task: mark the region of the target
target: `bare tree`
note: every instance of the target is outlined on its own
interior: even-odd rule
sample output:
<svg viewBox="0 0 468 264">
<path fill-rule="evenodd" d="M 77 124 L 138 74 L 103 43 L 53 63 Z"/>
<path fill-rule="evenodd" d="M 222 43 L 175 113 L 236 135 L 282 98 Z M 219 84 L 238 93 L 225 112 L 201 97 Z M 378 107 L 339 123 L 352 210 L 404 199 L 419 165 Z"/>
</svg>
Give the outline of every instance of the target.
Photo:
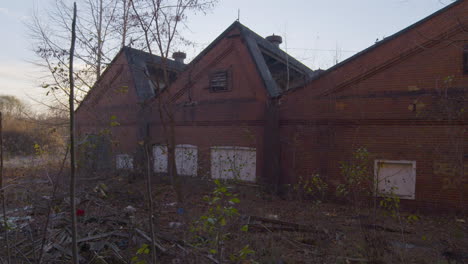
<svg viewBox="0 0 468 264">
<path fill-rule="evenodd" d="M 77 18 L 76 39 L 77 44 L 75 55 L 77 68 L 74 73 L 76 93 L 74 98 L 77 103 L 83 98 L 121 47 L 126 44 L 134 32 L 130 24 L 130 10 L 128 0 L 117 1 L 111 0 L 85 0 L 83 10 Z M 72 18 L 72 9 L 69 8 L 71 0 L 52 0 L 53 6 L 45 11 L 38 11 L 33 14 L 33 20 L 28 26 L 33 41 L 34 51 L 39 59 L 34 63 L 42 68 L 45 72 L 41 86 L 47 90 L 47 94 L 52 96 L 64 110 L 68 107 L 64 99 L 69 96 L 68 55 L 68 50 L 67 46 L 69 42 L 71 29 L 68 23 Z"/>
<path fill-rule="evenodd" d="M 157 103 L 157 109 L 168 151 L 168 173 L 172 183 L 179 204 L 183 202 L 179 177 L 178 178 L 175 160 L 175 125 L 174 112 L 171 104 L 166 99 L 171 97 L 171 92 L 168 87 L 171 83 L 168 65 L 169 54 L 174 51 L 178 44 L 184 40 L 181 35 L 179 30 L 186 20 L 189 12 L 194 11 L 204 11 L 212 7 L 217 1 L 211 0 L 130 0 L 135 19 L 139 25 L 144 37 L 143 48 L 153 55 L 157 55 L 161 57 L 161 65 L 162 75 L 158 76 L 146 76 L 152 83 L 156 89 Z M 151 233 L 151 238 L 154 242 L 155 237 L 154 233 L 153 206 L 152 195 L 150 185 L 150 176 L 148 150 L 150 145 L 147 137 L 144 143 L 144 148 L 146 159 L 146 173 L 148 188 L 147 192 L 149 209 L 150 212 L 149 221 Z M 156 260 L 156 250 L 153 242 L 151 247 L 152 259 L 154 263 Z"/>
<path fill-rule="evenodd" d="M 189 12 L 205 12 L 214 6 L 218 0 L 131 0 L 131 3 L 134 15 L 144 36 L 144 48 L 151 54 L 160 55 L 162 63 L 161 67 L 162 71 L 162 76 L 157 80 L 148 77 L 152 82 L 157 91 L 157 109 L 162 126 L 168 150 L 168 173 L 171 179 L 176 192 L 178 201 L 182 203 L 182 197 L 180 191 L 180 185 L 177 173 L 175 161 L 175 127 L 174 112 L 170 103 L 162 98 L 170 98 L 171 94 L 171 90 L 166 88 L 171 82 L 167 63 L 170 53 L 175 51 L 177 46 L 186 41 L 180 33 L 181 27 L 185 27 Z"/>
<path fill-rule="evenodd" d="M 0 95 L 0 111 L 7 116 L 11 116 L 18 117 L 24 114 L 25 112 L 26 106 L 24 102 L 14 96 L 4 95 Z"/>
<path fill-rule="evenodd" d="M 76 162 L 75 157 L 75 137 L 74 100 L 75 102 L 74 93 L 74 77 L 73 75 L 74 55 L 76 36 L 76 12 L 77 14 L 76 1 L 73 6 L 73 17 L 71 31 L 71 43 L 69 55 L 69 78 L 70 86 L 69 101 L 70 123 L 70 166 L 71 171 L 70 182 L 70 198 L 71 208 L 72 230 L 72 251 L 73 263 L 77 264 L 79 263 L 78 259 L 77 236 L 77 222 L 76 209 L 75 194 L 76 180 L 75 176 Z"/>
<path fill-rule="evenodd" d="M 0 193 L 2 205 L 3 222 L 5 239 L 5 244 L 7 248 L 7 263 L 10 264 L 11 262 L 10 247 L 8 233 L 8 225 L 6 209 L 5 193 L 3 187 L 3 135 L 2 122 L 3 118 L 1 110 L 0 112 Z"/>
</svg>

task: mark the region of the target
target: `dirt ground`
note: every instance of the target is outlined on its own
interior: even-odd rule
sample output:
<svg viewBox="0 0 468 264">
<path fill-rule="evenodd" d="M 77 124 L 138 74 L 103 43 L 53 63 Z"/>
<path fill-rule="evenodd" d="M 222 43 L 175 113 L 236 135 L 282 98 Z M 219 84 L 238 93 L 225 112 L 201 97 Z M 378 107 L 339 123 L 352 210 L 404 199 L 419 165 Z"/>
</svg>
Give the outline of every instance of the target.
<svg viewBox="0 0 468 264">
<path fill-rule="evenodd" d="M 230 183 L 222 184 L 238 201 L 230 204 L 239 211 L 230 217 L 211 233 L 196 231 L 202 217 L 210 214 L 216 206 L 207 202 L 205 197 L 213 197 L 214 182 L 184 178 L 182 187 L 183 203 L 177 203 L 174 190 L 167 180 L 154 177 L 152 187 L 155 210 L 154 218 L 157 241 L 159 263 L 412 263 L 468 263 L 468 217 L 457 215 L 430 215 L 413 212 L 399 212 L 393 217 L 380 210 L 376 211 L 347 204 L 293 199 L 271 195 L 258 186 Z M 150 256 L 144 245 L 149 244 L 148 209 L 145 180 L 137 178 L 131 180 L 125 175 L 113 175 L 84 175 L 78 183 L 78 219 L 79 247 L 82 263 L 150 263 Z M 39 258 L 45 263 L 70 263 L 70 250 L 66 248 L 70 243 L 70 202 L 66 195 L 67 185 L 64 180 L 54 195 L 51 180 L 53 174 L 43 170 L 29 171 L 17 169 L 7 171 L 6 198 L 9 246 L 12 263 L 36 263 Z M 5 241 L 5 227 L 0 231 L 0 263 L 7 263 L 7 249 Z M 218 251 L 213 253 L 207 245 L 217 238 Z"/>
</svg>

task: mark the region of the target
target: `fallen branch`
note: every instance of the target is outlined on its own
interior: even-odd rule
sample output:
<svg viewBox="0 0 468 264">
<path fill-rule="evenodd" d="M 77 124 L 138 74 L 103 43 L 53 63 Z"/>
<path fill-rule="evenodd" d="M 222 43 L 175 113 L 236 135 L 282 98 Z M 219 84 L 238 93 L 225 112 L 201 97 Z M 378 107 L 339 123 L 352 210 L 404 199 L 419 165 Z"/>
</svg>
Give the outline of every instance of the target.
<svg viewBox="0 0 468 264">
<path fill-rule="evenodd" d="M 287 231 L 302 232 L 315 231 L 314 227 L 299 224 L 272 219 L 262 217 L 254 216 L 249 216 L 248 219 L 249 230 L 252 226 L 252 228 L 258 228 L 263 231 L 265 227 L 268 227 L 268 231 Z M 269 224 L 268 226 L 265 224 Z"/>
<path fill-rule="evenodd" d="M 110 232 L 108 233 L 107 233 L 96 235 L 90 237 L 82 238 L 78 240 L 77 239 L 77 243 L 85 242 L 88 241 L 96 239 L 104 238 L 110 236 L 114 234 L 114 232 Z"/>
<path fill-rule="evenodd" d="M 366 224 L 361 226 L 368 229 L 373 229 L 382 231 L 394 233 L 398 233 L 411 234 L 411 232 L 407 231 L 394 229 L 373 224 Z"/>
<path fill-rule="evenodd" d="M 61 246 L 57 244 L 53 244 L 53 247 L 59 251 L 69 256 L 70 257 L 74 256 L 73 255 L 72 251 L 62 247 L 63 246 Z M 79 255 L 77 255 L 78 262 L 79 261 L 84 261 L 84 259 Z"/>
<path fill-rule="evenodd" d="M 161 245 L 155 241 L 151 241 L 153 240 L 145 233 L 139 229 L 137 228 L 135 228 L 135 231 L 141 236 L 149 242 L 152 243 L 160 250 L 164 253 L 168 252 L 166 251 L 168 250 Z"/>
<path fill-rule="evenodd" d="M 337 256 L 338 259 L 342 259 L 346 261 L 361 262 L 369 262 L 369 260 L 362 258 L 345 257 L 343 256 Z"/>
<path fill-rule="evenodd" d="M 217 264 L 221 263 L 210 255 L 204 254 L 201 255 L 204 257 L 205 257 L 213 262 Z M 186 252 L 190 252 L 191 251 L 183 247 L 180 243 L 176 242 L 174 242 L 177 246 L 178 247 L 182 250 Z M 189 246 L 194 249 L 199 251 L 199 249 L 189 244 L 183 244 Z"/>
</svg>

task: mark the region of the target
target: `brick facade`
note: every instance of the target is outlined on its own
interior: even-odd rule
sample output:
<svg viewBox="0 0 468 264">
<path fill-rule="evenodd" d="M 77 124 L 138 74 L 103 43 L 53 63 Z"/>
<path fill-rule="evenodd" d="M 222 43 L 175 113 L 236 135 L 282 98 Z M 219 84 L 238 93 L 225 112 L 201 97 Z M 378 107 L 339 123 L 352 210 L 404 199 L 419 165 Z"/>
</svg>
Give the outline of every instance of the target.
<svg viewBox="0 0 468 264">
<path fill-rule="evenodd" d="M 139 141 L 146 132 L 152 144 L 165 144 L 165 134 L 158 113 L 161 102 L 170 102 L 175 118 L 175 144 L 190 144 L 198 147 L 198 175 L 210 176 L 210 148 L 214 146 L 231 146 L 255 148 L 257 182 L 288 184 L 294 182 L 300 177 L 317 173 L 326 178 L 332 186 L 342 182 L 339 163 L 350 159 L 354 150 L 364 146 L 371 154 L 371 160 L 403 160 L 416 162 L 416 183 L 415 200 L 407 201 L 413 205 L 444 208 L 462 208 L 468 205 L 467 155 L 468 151 L 467 135 L 466 108 L 466 91 L 468 87 L 468 75 L 463 73 L 463 47 L 468 44 L 468 35 L 459 24 L 465 22 L 468 11 L 468 1 L 458 1 L 443 10 L 388 38 L 313 78 L 306 85 L 272 96 L 262 70 L 240 27 L 233 26 L 188 65 L 166 92 L 159 97 L 146 100 L 143 109 L 134 91 L 131 73 L 126 65 L 125 56 L 118 55 L 111 67 L 104 75 L 93 92 L 77 111 L 78 129 L 81 134 L 98 132 L 101 127 L 107 127 L 114 115 L 120 125 L 111 127 L 115 152 L 137 154 Z M 210 91 L 210 75 L 219 70 L 228 71 L 228 92 L 214 92 Z M 113 91 L 120 86 L 128 87 L 127 94 Z"/>
<path fill-rule="evenodd" d="M 466 112 L 461 113 L 462 109 L 466 109 L 466 93 L 468 89 L 468 76 L 463 73 L 463 48 L 468 42 L 468 33 L 462 30 L 460 24 L 468 10 L 468 2 L 461 1 L 425 20 L 331 69 L 302 89 L 291 91 L 281 99 L 281 132 L 283 144 L 282 174 L 285 181 L 292 181 L 299 175 L 319 172 L 327 177 L 328 181 L 336 184 L 342 181 L 338 163 L 349 159 L 358 147 L 366 147 L 371 154 L 372 159 L 405 160 L 416 161 L 416 199 L 411 203 L 429 207 L 433 206 L 458 208 L 467 206 L 468 180 L 463 165 L 468 159 Z M 297 137 L 300 144 L 292 144 Z"/>
</svg>

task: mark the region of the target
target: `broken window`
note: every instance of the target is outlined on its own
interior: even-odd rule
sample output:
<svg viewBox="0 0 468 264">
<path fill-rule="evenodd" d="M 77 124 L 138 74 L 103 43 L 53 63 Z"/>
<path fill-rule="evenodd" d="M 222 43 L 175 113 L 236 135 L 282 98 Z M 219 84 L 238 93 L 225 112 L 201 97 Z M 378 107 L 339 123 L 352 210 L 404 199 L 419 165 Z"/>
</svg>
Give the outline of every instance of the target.
<svg viewBox="0 0 468 264">
<path fill-rule="evenodd" d="M 274 81 L 275 81 L 279 88 L 285 91 L 290 89 L 299 87 L 304 85 L 306 81 L 306 75 L 301 71 L 288 62 L 284 59 L 279 58 L 279 57 L 268 52 L 263 50 L 262 53 L 266 64 Z"/>
<path fill-rule="evenodd" d="M 146 70 L 145 71 L 145 75 L 147 75 L 150 87 L 152 87 L 155 92 L 155 94 L 158 94 L 158 89 L 162 90 L 167 86 L 166 83 L 164 74 L 164 70 L 156 65 L 152 64 L 147 64 Z M 169 70 L 167 70 L 167 72 L 169 84 L 172 84 L 177 78 L 177 73 L 173 71 Z"/>
<path fill-rule="evenodd" d="M 416 173 L 416 161 L 403 161 L 381 160 L 375 160 L 375 171 L 376 187 L 379 195 L 395 195 L 403 199 L 415 199 Z"/>
<path fill-rule="evenodd" d="M 218 71 L 213 73 L 210 77 L 210 91 L 213 92 L 218 92 L 227 91 L 229 90 L 228 79 L 228 71 L 224 70 L 225 71 Z"/>
</svg>

